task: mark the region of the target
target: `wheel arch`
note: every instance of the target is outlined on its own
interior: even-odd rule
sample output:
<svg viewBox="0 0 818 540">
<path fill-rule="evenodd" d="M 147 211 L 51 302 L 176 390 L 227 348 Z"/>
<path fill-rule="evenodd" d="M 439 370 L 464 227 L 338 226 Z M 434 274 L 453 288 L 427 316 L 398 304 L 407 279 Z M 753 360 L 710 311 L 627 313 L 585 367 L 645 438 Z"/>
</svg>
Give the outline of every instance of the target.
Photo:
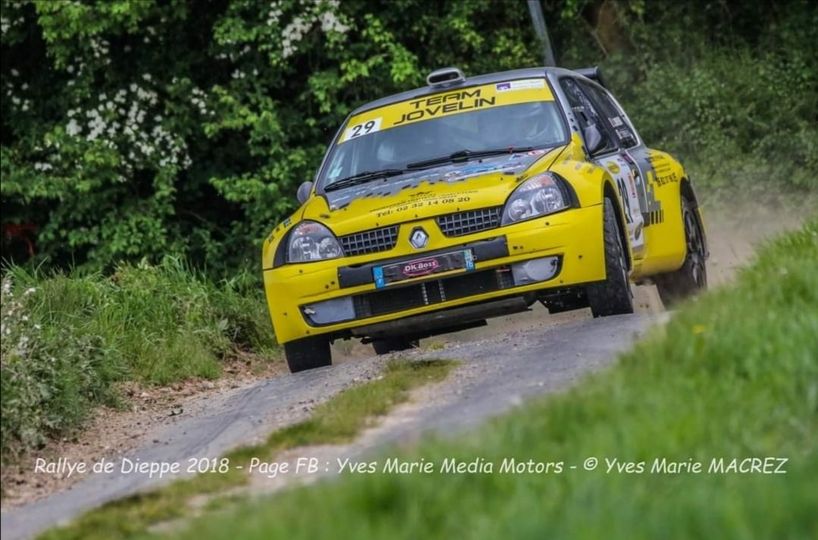
<svg viewBox="0 0 818 540">
<path fill-rule="evenodd" d="M 680 195 L 686 198 L 693 204 L 693 208 L 698 208 L 699 204 L 697 197 L 690 181 L 687 177 L 683 177 L 680 183 Z"/>
<path fill-rule="evenodd" d="M 697 214 L 698 218 L 699 231 L 701 235 L 704 246 L 705 258 L 709 258 L 709 250 L 706 231 L 698 199 L 693 188 L 692 183 L 686 175 L 680 182 L 680 197 L 688 200 L 692 205 L 693 211 Z"/>
<path fill-rule="evenodd" d="M 603 186 L 603 198 L 602 203 L 604 206 L 604 199 L 609 198 L 614 206 L 619 233 L 623 248 L 625 248 L 626 261 L 629 271 L 633 268 L 632 256 L 630 244 L 627 232 L 627 226 L 625 222 L 623 211 L 617 193 L 616 189 L 610 181 L 606 180 Z"/>
</svg>

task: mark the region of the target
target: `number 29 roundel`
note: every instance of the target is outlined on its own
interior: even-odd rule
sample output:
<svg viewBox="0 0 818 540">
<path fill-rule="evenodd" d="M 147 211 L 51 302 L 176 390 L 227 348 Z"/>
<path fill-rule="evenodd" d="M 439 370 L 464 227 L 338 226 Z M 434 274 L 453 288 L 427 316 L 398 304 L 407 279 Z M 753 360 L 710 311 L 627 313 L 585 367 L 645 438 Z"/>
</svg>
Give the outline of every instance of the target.
<svg viewBox="0 0 818 540">
<path fill-rule="evenodd" d="M 359 124 L 354 125 L 347 128 L 341 141 L 342 142 L 379 131 L 381 127 L 382 118 L 378 117 Z"/>
</svg>

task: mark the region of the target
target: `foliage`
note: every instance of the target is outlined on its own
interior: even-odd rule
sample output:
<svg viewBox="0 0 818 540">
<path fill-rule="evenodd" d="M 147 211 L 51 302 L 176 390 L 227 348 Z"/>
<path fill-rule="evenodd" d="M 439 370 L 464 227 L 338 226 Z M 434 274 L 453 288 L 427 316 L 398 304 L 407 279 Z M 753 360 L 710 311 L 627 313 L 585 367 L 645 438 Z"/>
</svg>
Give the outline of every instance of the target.
<svg viewBox="0 0 818 540">
<path fill-rule="evenodd" d="M 77 262 L 105 270 L 121 259 L 160 258 L 167 253 L 180 253 L 214 270 L 235 268 L 241 263 L 257 265 L 260 240 L 276 222 L 293 210 L 296 185 L 311 177 L 329 138 L 355 104 L 421 83 L 427 67 L 419 65 L 420 42 L 448 52 L 439 60 L 464 63 L 475 72 L 496 67 L 484 59 L 489 52 L 504 58 L 507 67 L 532 63 L 532 55 L 516 50 L 511 29 L 526 22 L 523 9 L 508 10 L 490 2 L 467 2 L 429 10 L 421 0 L 394 2 L 307 0 L 204 2 L 142 0 L 88 3 L 42 0 L 31 3 L 3 0 L 3 89 L 11 99 L 3 99 L 2 158 L 4 221 L 37 223 L 37 248 L 56 263 Z M 407 20 L 412 20 L 408 38 L 403 38 Z"/>
<path fill-rule="evenodd" d="M 718 189 L 733 197 L 737 186 L 742 192 L 775 189 L 818 189 L 818 11 L 809 2 L 793 2 L 778 12 L 768 6 L 734 7 L 732 15 L 714 12 L 716 8 L 696 10 L 680 3 L 669 5 L 651 25 L 629 24 L 634 31 L 634 50 L 617 52 L 606 59 L 605 65 L 619 96 L 625 101 L 642 136 L 652 145 L 675 152 L 683 159 L 695 180 L 711 190 Z M 704 27 L 720 28 L 720 40 L 692 30 Z M 656 48 L 656 28 L 664 29 L 662 47 Z M 762 24 L 767 9 L 774 22 L 767 26 Z M 740 35 L 724 21 L 746 28 Z M 637 84 L 629 84 L 627 77 L 637 80 Z"/>
<path fill-rule="evenodd" d="M 294 193 L 299 183 L 312 177 L 328 141 L 353 107 L 387 94 L 422 85 L 426 72 L 444 65 L 458 65 L 469 75 L 538 64 L 540 56 L 525 2 L 482 0 L 430 2 L 423 0 L 88 0 L 2 0 L 0 165 L 3 223 L 36 225 L 36 252 L 54 265 L 109 271 L 120 261 L 159 260 L 166 254 L 182 255 L 207 272 L 220 275 L 258 264 L 260 242 L 273 225 L 295 209 Z M 734 5 L 714 1 L 560 0 L 543 3 L 559 62 L 568 67 L 600 63 L 648 142 L 684 156 L 700 184 L 729 187 L 750 184 L 816 187 L 818 11 L 810 0 L 765 1 Z M 14 234 L 4 238 L 4 257 L 27 258 Z"/>
<path fill-rule="evenodd" d="M 493 473 L 349 474 L 333 482 L 291 490 L 272 498 L 244 500 L 228 512 L 204 515 L 182 534 L 174 530 L 173 538 L 208 539 L 230 535 L 243 538 L 336 538 L 338 529 L 355 538 L 543 538 L 814 538 L 818 467 L 818 278 L 818 221 L 814 220 L 801 231 L 787 235 L 765 249 L 751 267 L 742 272 L 735 285 L 707 294 L 680 308 L 671 321 L 623 357 L 617 366 L 593 377 L 569 393 L 528 404 L 467 436 L 423 442 L 412 450 L 401 449 L 365 460 L 383 464 L 386 457 L 440 465 L 444 459 L 495 463 Z M 711 461 L 767 457 L 787 458 L 783 474 L 708 472 Z M 498 473 L 501 462 L 508 457 L 520 462 L 564 462 L 562 472 Z M 704 462 L 702 473 L 650 472 L 656 458 L 675 462 Z M 643 473 L 608 472 L 605 459 L 645 464 Z M 598 458 L 596 470 L 583 470 L 585 458 Z"/>
<path fill-rule="evenodd" d="M 159 265 L 120 265 L 110 277 L 104 278 L 98 274 L 45 274 L 14 268 L 2 279 L 2 358 L 0 374 L 2 385 L 2 461 L 44 442 L 46 437 L 58 435 L 80 426 L 93 404 L 117 404 L 114 382 L 134 380 L 149 384 L 164 384 L 190 377 L 212 378 L 220 374 L 220 361 L 236 349 L 266 352 L 275 346 L 268 315 L 253 280 L 243 275 L 216 285 L 194 273 L 172 258 Z"/>
</svg>

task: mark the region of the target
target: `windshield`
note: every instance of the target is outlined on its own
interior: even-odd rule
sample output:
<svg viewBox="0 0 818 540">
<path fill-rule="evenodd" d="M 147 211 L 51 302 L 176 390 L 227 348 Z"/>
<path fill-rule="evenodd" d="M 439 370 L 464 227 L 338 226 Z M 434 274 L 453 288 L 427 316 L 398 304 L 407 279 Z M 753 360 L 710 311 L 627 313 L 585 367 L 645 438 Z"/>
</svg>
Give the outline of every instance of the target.
<svg viewBox="0 0 818 540">
<path fill-rule="evenodd" d="M 516 96 L 502 96 L 480 87 L 470 92 L 463 91 L 395 104 L 351 119 L 331 151 L 318 179 L 319 187 L 326 189 L 334 183 L 343 188 L 351 180 L 366 180 L 370 177 L 386 178 L 399 174 L 407 168 L 430 167 L 495 151 L 525 150 L 557 146 L 566 142 L 567 134 L 561 116 L 543 79 L 534 79 L 542 84 L 535 87 L 527 86 Z M 492 91 L 509 83 L 489 85 Z"/>
</svg>

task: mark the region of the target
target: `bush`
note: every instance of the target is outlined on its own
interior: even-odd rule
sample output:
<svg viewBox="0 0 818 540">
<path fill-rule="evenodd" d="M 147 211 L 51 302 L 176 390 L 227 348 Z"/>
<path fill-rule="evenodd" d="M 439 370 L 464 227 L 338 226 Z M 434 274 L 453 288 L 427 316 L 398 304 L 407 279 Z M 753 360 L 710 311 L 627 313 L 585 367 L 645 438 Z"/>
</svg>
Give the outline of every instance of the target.
<svg viewBox="0 0 818 540">
<path fill-rule="evenodd" d="M 189 269 L 176 259 L 167 259 L 159 265 L 120 265 L 109 278 L 96 274 L 45 274 L 14 268 L 2 279 L 2 460 L 43 443 L 46 437 L 61 434 L 79 426 L 94 404 L 116 405 L 116 381 L 134 380 L 146 384 L 165 384 L 190 377 L 216 378 L 220 373 L 221 361 L 236 349 L 269 354 L 275 345 L 270 321 L 257 283 L 248 273 L 215 285 Z"/>
<path fill-rule="evenodd" d="M 320 2 L 254 0 L 220 3 L 169 1 L 64 2 L 0 0 L 3 12 L 0 124 L 3 224 L 36 224 L 36 249 L 54 264 L 109 270 L 120 261 L 159 260 L 166 253 L 178 254 L 223 276 L 258 258 L 262 239 L 276 223 L 296 209 L 295 188 L 313 175 L 329 139 L 352 108 L 372 99 L 422 84 L 427 71 L 455 61 L 472 73 L 531 64 L 537 56 L 524 44 L 533 38 L 526 8 L 520 3 L 454 2 L 437 6 L 423 0 Z M 434 50 L 434 58 L 419 59 Z"/>
<path fill-rule="evenodd" d="M 695 181 L 711 189 L 768 189 L 775 186 L 785 189 L 818 189 L 818 125 L 814 121 L 818 111 L 815 96 L 818 91 L 818 74 L 796 59 L 786 59 L 774 54 L 756 55 L 747 48 L 730 51 L 715 51 L 692 62 L 680 61 L 656 65 L 646 72 L 644 80 L 628 91 L 628 108 L 643 137 L 652 145 L 676 153 L 685 161 Z"/>
</svg>

